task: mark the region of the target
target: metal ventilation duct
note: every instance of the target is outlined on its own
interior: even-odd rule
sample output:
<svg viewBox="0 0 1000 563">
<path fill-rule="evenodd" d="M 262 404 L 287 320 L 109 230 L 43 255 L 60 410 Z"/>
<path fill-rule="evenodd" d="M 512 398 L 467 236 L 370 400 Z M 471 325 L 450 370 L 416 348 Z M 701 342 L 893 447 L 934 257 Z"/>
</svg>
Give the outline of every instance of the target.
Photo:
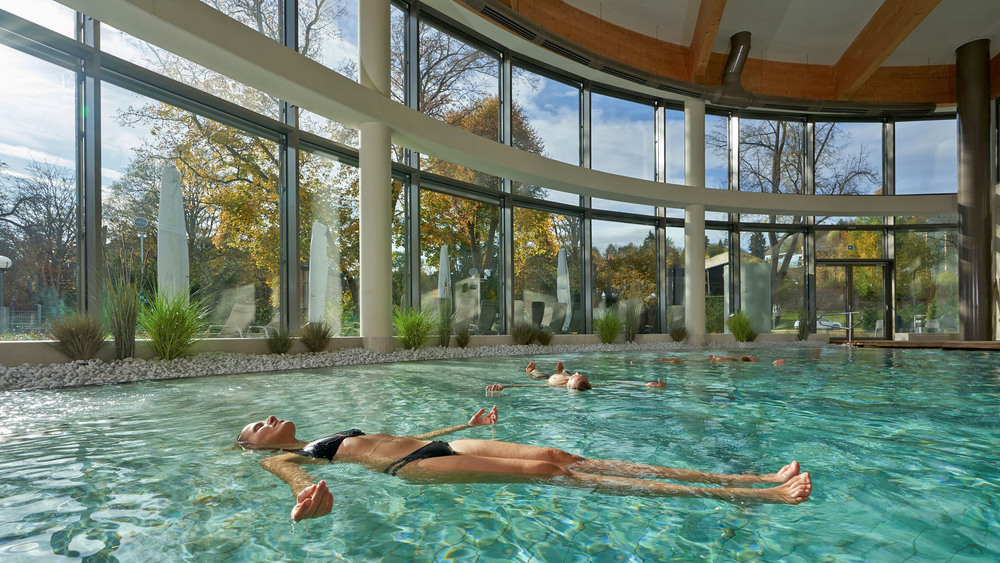
<svg viewBox="0 0 1000 563">
<path fill-rule="evenodd" d="M 748 107 L 753 102 L 753 95 L 741 85 L 742 74 L 751 46 L 751 33 L 747 31 L 735 33 L 730 39 L 730 52 L 723 71 L 722 85 L 713 91 L 709 96 L 710 101 L 715 104 L 741 108 Z"/>
</svg>

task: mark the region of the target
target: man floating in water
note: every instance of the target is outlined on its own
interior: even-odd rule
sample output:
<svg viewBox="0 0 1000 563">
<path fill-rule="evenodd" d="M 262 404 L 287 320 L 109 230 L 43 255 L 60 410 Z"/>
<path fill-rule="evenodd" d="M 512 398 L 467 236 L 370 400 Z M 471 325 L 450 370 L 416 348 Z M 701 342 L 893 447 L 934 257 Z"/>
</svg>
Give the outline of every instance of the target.
<svg viewBox="0 0 1000 563">
<path fill-rule="evenodd" d="M 560 486 L 578 487 L 608 494 L 669 497 L 702 497 L 734 502 L 751 502 L 797 504 L 809 500 L 812 488 L 809 473 L 800 473 L 800 465 L 794 460 L 775 473 L 764 475 L 723 475 L 622 461 L 586 458 L 557 449 L 490 440 L 462 439 L 449 442 L 429 441 L 434 438 L 476 426 L 495 424 L 499 417 L 495 406 L 488 412 L 482 408 L 465 424 L 412 436 L 398 436 L 387 434 L 366 434 L 356 428 L 310 442 L 299 440 L 293 423 L 272 416 L 245 426 L 237 436 L 237 445 L 247 449 L 270 449 L 284 451 L 260 461 L 261 466 L 278 476 L 290 486 L 296 502 L 290 514 L 294 521 L 323 516 L 331 512 L 333 497 L 324 480 L 316 482 L 302 465 L 330 462 L 358 463 L 375 470 L 416 482 L 460 483 L 481 482 L 534 482 Z M 659 481 L 655 479 L 723 485 L 719 487 L 697 487 Z M 752 488 L 757 484 L 776 485 L 768 488 Z"/>
</svg>

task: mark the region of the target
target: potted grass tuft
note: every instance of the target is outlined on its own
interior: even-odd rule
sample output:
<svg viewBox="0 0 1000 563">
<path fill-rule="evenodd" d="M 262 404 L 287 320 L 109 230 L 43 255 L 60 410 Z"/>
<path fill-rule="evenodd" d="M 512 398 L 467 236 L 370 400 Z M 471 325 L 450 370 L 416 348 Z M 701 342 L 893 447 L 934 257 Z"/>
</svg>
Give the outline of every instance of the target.
<svg viewBox="0 0 1000 563">
<path fill-rule="evenodd" d="M 105 319 L 114 341 L 116 358 L 120 360 L 134 356 L 135 350 L 137 321 L 139 312 L 139 294 L 142 283 L 142 277 L 137 275 L 133 266 L 133 256 L 126 257 L 123 253 L 120 257 L 121 266 L 115 271 L 109 270 L 105 280 L 103 306 Z"/>
<path fill-rule="evenodd" d="M 89 360 L 94 357 L 104 343 L 105 331 L 102 321 L 98 316 L 81 313 L 74 313 L 50 321 L 51 332 L 54 339 L 53 346 L 74 360 Z"/>
<path fill-rule="evenodd" d="M 137 321 L 147 331 L 150 341 L 150 346 L 157 357 L 166 360 L 173 360 L 188 351 L 206 327 L 207 310 L 201 299 L 191 298 L 184 294 L 168 295 L 158 293 L 151 301 L 140 308 Z"/>
<path fill-rule="evenodd" d="M 416 349 L 422 347 L 431 334 L 435 327 L 435 323 L 429 314 L 421 309 L 405 305 L 394 309 L 393 322 L 396 333 L 405 349 Z"/>
<path fill-rule="evenodd" d="M 325 351 L 332 339 L 333 329 L 328 323 L 322 322 L 310 322 L 303 326 L 299 331 L 299 337 L 301 341 L 310 351 L 315 353 Z"/>
</svg>

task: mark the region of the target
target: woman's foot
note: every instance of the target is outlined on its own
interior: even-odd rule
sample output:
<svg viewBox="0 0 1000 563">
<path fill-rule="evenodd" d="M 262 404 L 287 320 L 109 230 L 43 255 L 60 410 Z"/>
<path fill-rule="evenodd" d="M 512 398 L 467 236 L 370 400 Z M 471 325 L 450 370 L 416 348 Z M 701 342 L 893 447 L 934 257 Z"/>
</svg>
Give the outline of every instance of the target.
<svg viewBox="0 0 1000 563">
<path fill-rule="evenodd" d="M 765 490 L 768 494 L 759 500 L 770 503 L 797 504 L 809 500 L 812 488 L 810 476 L 807 471 L 790 479 L 784 484 Z"/>
<path fill-rule="evenodd" d="M 761 475 L 761 482 L 780 484 L 785 483 L 800 473 L 800 466 L 797 461 L 793 461 L 783 467 L 778 472 L 767 475 Z"/>
</svg>

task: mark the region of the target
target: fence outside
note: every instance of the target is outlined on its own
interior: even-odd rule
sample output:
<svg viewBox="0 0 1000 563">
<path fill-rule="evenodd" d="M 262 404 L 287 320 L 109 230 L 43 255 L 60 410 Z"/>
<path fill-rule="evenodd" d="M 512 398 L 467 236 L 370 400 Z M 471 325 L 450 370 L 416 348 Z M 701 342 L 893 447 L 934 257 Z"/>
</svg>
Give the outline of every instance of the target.
<svg viewBox="0 0 1000 563">
<path fill-rule="evenodd" d="M 8 307 L 0 307 L 0 334 L 5 333 L 20 333 L 41 332 L 47 329 L 47 319 L 43 319 L 42 307 L 39 303 L 34 309 L 11 309 Z"/>
</svg>

